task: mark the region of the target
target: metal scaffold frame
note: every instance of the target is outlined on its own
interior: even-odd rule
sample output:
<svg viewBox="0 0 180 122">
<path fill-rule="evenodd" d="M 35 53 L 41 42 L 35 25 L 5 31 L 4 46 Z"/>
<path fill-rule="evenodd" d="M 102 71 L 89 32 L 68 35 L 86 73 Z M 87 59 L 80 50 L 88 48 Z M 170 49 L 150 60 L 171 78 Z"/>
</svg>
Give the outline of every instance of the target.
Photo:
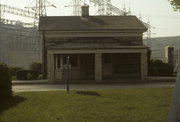
<svg viewBox="0 0 180 122">
<path fill-rule="evenodd" d="M 34 15 L 34 25 L 37 26 L 38 25 L 40 16 L 46 16 L 47 15 L 46 8 L 47 7 L 52 7 L 56 8 L 56 6 L 50 3 L 46 0 L 35 0 L 26 7 L 24 8 L 27 8 L 29 11 L 29 9 L 33 10 L 35 14 Z"/>
<path fill-rule="evenodd" d="M 93 3 L 96 8 L 97 6 L 98 10 L 95 14 L 100 15 L 110 16 L 117 15 L 123 16 L 128 15 L 130 15 L 131 12 L 129 10 L 127 13 L 126 9 L 121 10 L 117 7 L 113 5 L 112 6 L 111 0 L 89 0 L 89 4 Z M 84 5 L 82 4 L 87 5 L 85 1 L 83 0 L 72 0 L 70 4 L 64 7 L 73 7 L 73 11 L 72 15 L 75 16 L 80 16 L 81 14 L 81 6 Z"/>
<path fill-rule="evenodd" d="M 3 18 L 4 13 L 14 14 L 15 15 L 21 16 L 29 18 L 34 18 L 35 13 L 32 11 L 27 10 L 14 7 L 2 4 L 0 4 L 0 18 Z"/>
<path fill-rule="evenodd" d="M 4 24 L 21 25 L 27 27 L 32 27 L 34 26 L 33 23 L 27 23 L 14 20 L 6 19 L 5 20 L 5 15 L 4 17 L 5 13 L 6 13 L 18 16 L 29 18 L 34 19 L 34 17 L 35 13 L 32 11 L 27 10 L 18 8 L 15 7 L 2 4 L 0 4 L 0 21 L 2 25 L 2 23 Z"/>
<path fill-rule="evenodd" d="M 34 11 L 18 8 L 12 6 L 1 4 L 0 5 L 0 62 L 3 62 L 11 66 L 13 65 L 13 61 L 16 60 L 15 62 L 19 61 L 18 62 L 22 62 L 20 60 L 21 60 L 18 56 L 18 54 L 31 57 L 32 61 L 34 60 L 39 61 L 41 60 L 41 41 L 42 39 L 38 32 L 37 28 L 37 24 L 36 26 L 33 21 L 34 21 L 36 13 Z M 7 14 L 14 15 L 19 17 L 23 17 L 32 19 L 32 21 L 31 23 L 27 23 L 20 21 L 7 19 L 5 15 Z M 14 59 L 12 60 L 13 57 L 17 57 L 18 58 Z"/>
</svg>

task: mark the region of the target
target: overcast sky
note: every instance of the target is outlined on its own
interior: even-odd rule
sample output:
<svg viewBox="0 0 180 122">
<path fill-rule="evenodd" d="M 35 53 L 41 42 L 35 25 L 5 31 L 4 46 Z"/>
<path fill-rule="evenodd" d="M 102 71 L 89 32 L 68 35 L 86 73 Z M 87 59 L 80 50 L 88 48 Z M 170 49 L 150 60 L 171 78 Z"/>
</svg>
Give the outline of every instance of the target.
<svg viewBox="0 0 180 122">
<path fill-rule="evenodd" d="M 168 0 L 111 0 L 113 5 L 117 6 L 118 8 L 123 9 L 124 4 L 125 4 L 127 9 L 131 8 L 132 15 L 136 15 L 138 18 L 141 13 L 142 19 L 145 22 L 147 22 L 149 18 L 152 27 L 156 27 L 151 31 L 156 34 L 151 36 L 155 37 L 172 36 L 180 36 L 180 12 L 174 12 L 174 11 Z M 49 2 L 57 6 L 57 8 L 49 7 L 47 8 L 47 12 L 48 16 L 68 16 L 72 14 L 72 7 L 63 7 L 70 4 L 72 0 L 49 0 Z M 0 0 L 0 4 L 5 4 L 16 7 L 23 8 L 31 3 L 31 7 L 32 6 L 36 3 L 32 3 L 33 0 Z M 30 21 L 23 18 L 10 15 L 6 14 L 5 17 L 10 19 L 14 19 L 18 20 L 18 19 L 26 21 Z M 95 14 L 97 10 L 92 3 L 90 6 L 90 13 L 91 15 Z"/>
</svg>

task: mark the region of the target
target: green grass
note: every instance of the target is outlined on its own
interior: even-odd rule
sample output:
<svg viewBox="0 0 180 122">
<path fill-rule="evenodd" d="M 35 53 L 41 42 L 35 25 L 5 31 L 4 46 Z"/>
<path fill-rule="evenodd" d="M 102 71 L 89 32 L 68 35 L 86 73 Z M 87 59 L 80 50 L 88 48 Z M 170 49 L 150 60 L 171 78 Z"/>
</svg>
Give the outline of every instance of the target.
<svg viewBox="0 0 180 122">
<path fill-rule="evenodd" d="M 165 122 L 167 119 L 167 117 L 173 89 L 169 88 L 149 88 L 145 89 L 123 89 L 101 90 L 83 91 L 84 90 L 77 91 L 70 91 L 70 94 L 68 94 L 64 91 L 58 91 L 36 92 L 27 92 L 15 93 L 13 100 L 4 104 L 0 104 L 0 122 L 58 122 L 56 121 L 63 122 Z"/>
</svg>

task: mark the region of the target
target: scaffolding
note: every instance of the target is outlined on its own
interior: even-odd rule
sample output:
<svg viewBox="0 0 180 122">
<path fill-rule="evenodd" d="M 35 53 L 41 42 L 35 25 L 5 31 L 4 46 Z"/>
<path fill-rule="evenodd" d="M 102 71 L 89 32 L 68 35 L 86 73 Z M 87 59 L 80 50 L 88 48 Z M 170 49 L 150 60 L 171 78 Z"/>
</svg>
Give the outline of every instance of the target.
<svg viewBox="0 0 180 122">
<path fill-rule="evenodd" d="M 0 62 L 3 62 L 9 65 L 9 66 L 16 67 L 28 68 L 29 64 L 33 62 L 41 61 L 41 43 L 42 39 L 41 38 L 36 27 L 34 27 L 34 23 L 33 21 L 35 13 L 32 11 L 27 10 L 18 8 L 11 6 L 0 4 Z M 6 13 L 22 17 L 31 18 L 33 22 L 29 23 L 26 23 L 21 21 L 6 19 L 5 16 Z"/>
<path fill-rule="evenodd" d="M 116 15 L 123 16 L 130 15 L 131 12 L 129 10 L 128 13 L 124 7 L 123 10 L 121 10 L 117 7 L 113 5 L 112 6 L 111 0 L 90 0 L 90 3 L 91 1 L 94 5 L 95 6 L 99 7 L 98 8 L 97 14 L 100 15 L 104 15 L 109 16 Z"/>
<path fill-rule="evenodd" d="M 123 10 L 122 10 L 117 7 L 113 5 L 112 6 L 111 0 L 89 0 L 89 2 L 87 2 L 83 0 L 72 0 L 70 4 L 64 7 L 73 7 L 73 11 L 72 15 L 75 16 L 80 16 L 81 14 L 81 6 L 83 5 L 92 4 L 96 7 L 97 7 L 98 10 L 97 11 L 95 14 L 96 15 L 100 15 L 111 16 L 116 15 L 123 16 L 130 15 L 131 13 L 129 9 L 129 11 L 125 11 L 127 10 L 123 8 Z"/>
<path fill-rule="evenodd" d="M 50 3 L 46 0 L 35 0 L 31 3 L 26 7 L 25 7 L 28 11 L 31 10 L 34 12 L 34 18 L 33 16 L 34 22 L 34 26 L 38 26 L 40 16 L 46 16 L 47 14 L 46 7 L 52 7 L 56 8 L 56 6 Z"/>
</svg>

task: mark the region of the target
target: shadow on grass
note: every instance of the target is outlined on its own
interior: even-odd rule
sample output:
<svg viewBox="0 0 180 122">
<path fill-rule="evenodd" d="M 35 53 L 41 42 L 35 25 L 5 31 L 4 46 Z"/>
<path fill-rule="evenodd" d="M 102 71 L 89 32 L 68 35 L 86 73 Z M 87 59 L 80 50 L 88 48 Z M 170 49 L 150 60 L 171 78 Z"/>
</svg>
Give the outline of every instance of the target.
<svg viewBox="0 0 180 122">
<path fill-rule="evenodd" d="M 3 101 L 0 102 L 0 115 L 6 110 L 7 110 L 12 107 L 16 106 L 20 103 L 25 101 L 26 99 L 26 98 L 19 96 L 14 96 L 13 98 L 9 100 Z"/>
<path fill-rule="evenodd" d="M 77 94 L 86 95 L 93 96 L 97 96 L 101 97 L 102 96 L 98 93 L 93 91 L 76 91 Z"/>
</svg>

